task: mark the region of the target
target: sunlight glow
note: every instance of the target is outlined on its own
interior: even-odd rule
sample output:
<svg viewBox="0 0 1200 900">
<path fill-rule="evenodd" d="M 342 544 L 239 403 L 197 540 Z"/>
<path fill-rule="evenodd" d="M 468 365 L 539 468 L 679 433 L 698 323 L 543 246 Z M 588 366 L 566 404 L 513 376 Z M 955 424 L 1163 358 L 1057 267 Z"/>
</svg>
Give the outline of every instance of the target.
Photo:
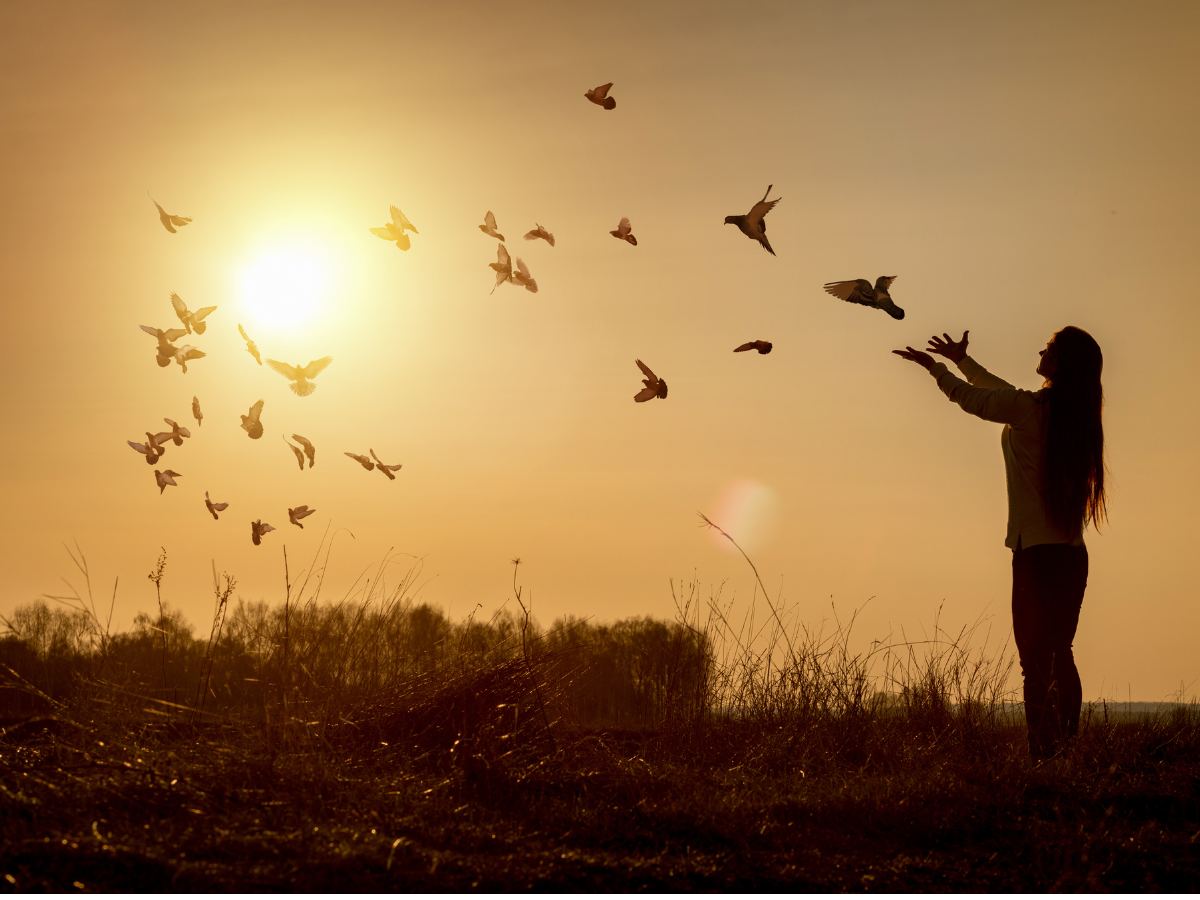
<svg viewBox="0 0 1200 900">
<path fill-rule="evenodd" d="M 278 332 L 297 330 L 313 324 L 325 309 L 332 280 L 332 267 L 328 252 L 321 243 L 311 240 L 290 240 L 285 243 L 275 243 L 258 252 L 240 269 L 238 283 L 240 303 L 248 324 Z"/>
<path fill-rule="evenodd" d="M 713 521 L 720 525 L 748 552 L 761 545 L 773 530 L 777 500 L 775 492 L 765 485 L 752 479 L 743 477 L 735 480 L 724 486 L 714 507 Z M 709 529 L 710 538 L 725 552 L 738 553 L 727 539 L 714 529 Z"/>
</svg>

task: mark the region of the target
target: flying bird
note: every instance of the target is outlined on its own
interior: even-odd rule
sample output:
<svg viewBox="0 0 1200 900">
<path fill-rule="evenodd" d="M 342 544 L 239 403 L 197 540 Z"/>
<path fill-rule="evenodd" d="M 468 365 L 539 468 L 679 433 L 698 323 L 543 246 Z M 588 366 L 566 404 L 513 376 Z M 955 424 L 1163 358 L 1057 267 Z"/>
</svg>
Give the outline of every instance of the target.
<svg viewBox="0 0 1200 900">
<path fill-rule="evenodd" d="M 842 300 L 881 309 L 897 320 L 903 319 L 905 315 L 904 310 L 895 305 L 889 293 L 889 288 L 897 276 L 880 276 L 873 287 L 867 279 L 858 279 L 828 283 L 824 285 L 824 291 Z"/>
<path fill-rule="evenodd" d="M 185 336 L 188 332 L 184 329 L 161 329 L 141 324 L 140 329 L 157 339 L 156 360 L 159 367 L 167 367 L 175 357 L 176 349 L 173 342 Z"/>
<path fill-rule="evenodd" d="M 191 407 L 192 413 L 198 425 L 202 425 L 202 421 L 203 417 L 199 401 L 197 396 L 193 396 Z"/>
<path fill-rule="evenodd" d="M 497 275 L 496 280 L 491 293 L 502 283 L 512 280 L 512 267 L 511 258 L 506 248 L 503 244 L 499 244 L 497 251 L 497 262 L 493 263 L 489 263 L 489 267 L 496 271 Z"/>
<path fill-rule="evenodd" d="M 228 507 L 228 502 L 214 502 L 210 499 L 207 490 L 205 493 L 205 504 L 209 512 L 216 521 L 218 518 L 218 512 L 222 511 Z"/>
<path fill-rule="evenodd" d="M 636 238 L 632 233 L 630 220 L 624 216 L 620 221 L 616 230 L 609 231 L 613 237 L 627 241 L 631 245 L 636 246 L 638 242 Z"/>
<path fill-rule="evenodd" d="M 615 108 L 616 102 L 614 98 L 608 96 L 608 93 L 614 84 L 610 82 L 606 84 L 600 85 L 585 92 L 584 96 L 590 101 L 608 110 Z"/>
<path fill-rule="evenodd" d="M 309 468 L 315 467 L 315 447 L 313 443 L 303 436 L 296 434 L 292 434 L 291 438 L 301 445 L 307 458 Z"/>
<path fill-rule="evenodd" d="M 538 223 L 535 223 L 536 227 L 524 235 L 524 240 L 544 239 L 551 247 L 555 246 L 555 239 L 554 235 Z"/>
<path fill-rule="evenodd" d="M 655 375 L 652 370 L 638 358 L 636 364 L 645 376 L 643 380 L 644 388 L 635 395 L 634 400 L 638 402 L 644 402 L 656 397 L 666 399 L 668 391 L 667 382 Z"/>
<path fill-rule="evenodd" d="M 127 440 L 127 444 L 136 451 L 144 455 L 147 464 L 155 464 L 165 451 L 158 443 L 157 435 L 146 432 L 147 440 L 145 444 Z"/>
<path fill-rule="evenodd" d="M 181 227 L 191 223 L 192 219 L 189 217 L 180 216 L 167 213 L 161 205 L 151 197 L 158 211 L 161 223 L 166 230 L 171 233 L 176 233 L 177 227 Z"/>
<path fill-rule="evenodd" d="M 304 366 L 294 366 L 272 359 L 267 359 L 267 364 L 276 371 L 292 382 L 289 386 L 293 392 L 302 397 L 307 396 L 315 391 L 316 386 L 310 379 L 314 378 L 332 362 L 332 356 L 327 356 L 316 360 L 311 361 Z"/>
<path fill-rule="evenodd" d="M 756 340 L 750 342 L 744 343 L 735 348 L 733 352 L 742 352 L 750 350 L 755 350 L 760 354 L 769 354 L 774 346 L 771 342 L 763 340 Z"/>
<path fill-rule="evenodd" d="M 249 338 L 240 322 L 237 327 L 241 336 L 246 343 L 247 352 L 252 356 L 258 365 L 262 366 L 262 360 L 258 349 L 254 341 Z"/>
<path fill-rule="evenodd" d="M 193 360 L 205 357 L 206 353 L 191 345 L 185 345 L 175 349 L 173 356 L 174 361 L 179 364 L 183 373 L 187 373 L 187 363 Z"/>
<path fill-rule="evenodd" d="M 395 476 L 392 473 L 402 468 L 402 464 L 390 465 L 383 463 L 375 453 L 373 449 L 370 449 L 370 454 L 376 465 L 376 468 L 386 476 L 390 480 L 395 480 Z"/>
<path fill-rule="evenodd" d="M 156 436 L 161 440 L 172 440 L 176 446 L 181 446 L 184 438 L 191 438 L 191 433 L 189 429 L 180 425 L 174 420 L 164 417 L 164 422 L 171 427 L 171 431 L 160 433 Z"/>
<path fill-rule="evenodd" d="M 478 226 L 483 233 L 500 241 L 504 241 L 504 236 L 497 231 L 497 223 L 494 215 L 490 210 L 485 213 L 484 224 Z"/>
<path fill-rule="evenodd" d="M 381 227 L 370 227 L 370 232 L 376 236 L 395 243 L 399 249 L 407 251 L 410 247 L 411 241 L 405 230 L 419 233 L 416 228 L 396 206 L 391 205 L 389 209 L 392 221 Z"/>
<path fill-rule="evenodd" d="M 263 433 L 263 428 L 260 419 L 264 401 L 261 399 L 254 404 L 249 409 L 248 415 L 241 415 L 241 426 L 247 433 L 251 439 L 260 439 Z"/>
<path fill-rule="evenodd" d="M 284 435 L 283 439 L 296 458 L 300 470 L 303 470 L 306 459 L 303 451 L 300 447 L 293 445 Z"/>
<path fill-rule="evenodd" d="M 252 533 L 252 542 L 256 546 L 261 544 L 262 536 L 271 531 L 275 530 L 273 526 L 260 520 L 256 520 L 251 523 Z"/>
<path fill-rule="evenodd" d="M 517 271 L 510 276 L 513 283 L 524 286 L 526 290 L 536 294 L 538 290 L 537 282 L 532 276 L 522 259 L 517 258 Z"/>
<path fill-rule="evenodd" d="M 369 471 L 375 468 L 375 463 L 367 456 L 346 451 L 343 454 L 356 461 L 365 469 Z"/>
<path fill-rule="evenodd" d="M 306 505 L 302 505 L 295 508 L 289 508 L 288 513 L 289 519 L 291 523 L 302 529 L 304 527 L 300 520 L 314 513 L 316 509 L 311 509 Z"/>
<path fill-rule="evenodd" d="M 160 471 L 156 469 L 154 473 L 156 482 L 160 489 L 160 496 L 167 485 L 176 486 L 175 477 L 182 477 L 181 474 L 169 469 L 165 471 Z"/>
<path fill-rule="evenodd" d="M 208 324 L 204 321 L 218 306 L 209 306 L 200 308 L 191 312 L 181 297 L 176 293 L 171 293 L 170 298 L 173 309 L 188 333 L 204 334 Z"/>
<path fill-rule="evenodd" d="M 769 253 L 776 255 L 766 236 L 765 216 L 771 211 L 781 198 L 770 201 L 765 200 L 774 186 L 770 184 L 762 199 L 754 205 L 746 215 L 729 215 L 725 217 L 724 224 L 735 224 L 743 234 L 752 239 L 758 241 Z"/>
</svg>

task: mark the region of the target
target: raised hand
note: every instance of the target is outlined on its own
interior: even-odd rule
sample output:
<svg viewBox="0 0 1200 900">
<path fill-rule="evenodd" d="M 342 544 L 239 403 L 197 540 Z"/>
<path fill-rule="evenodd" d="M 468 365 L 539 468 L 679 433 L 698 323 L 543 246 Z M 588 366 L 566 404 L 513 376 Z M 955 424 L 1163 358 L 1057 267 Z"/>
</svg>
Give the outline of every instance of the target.
<svg viewBox="0 0 1200 900">
<path fill-rule="evenodd" d="M 908 346 L 903 350 L 893 350 L 892 352 L 900 356 L 901 358 L 915 362 L 928 370 L 936 363 L 929 354 Z"/>
<path fill-rule="evenodd" d="M 943 356 L 957 364 L 966 354 L 969 330 L 964 330 L 961 340 L 957 343 L 952 340 L 947 332 L 940 338 L 935 335 L 929 339 L 928 352 Z"/>
</svg>

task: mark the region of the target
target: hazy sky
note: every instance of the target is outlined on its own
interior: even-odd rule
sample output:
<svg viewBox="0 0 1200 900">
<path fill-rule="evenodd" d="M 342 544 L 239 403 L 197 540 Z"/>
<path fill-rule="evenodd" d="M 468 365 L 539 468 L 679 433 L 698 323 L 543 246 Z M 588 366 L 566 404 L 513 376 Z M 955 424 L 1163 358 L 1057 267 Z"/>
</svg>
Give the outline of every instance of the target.
<svg viewBox="0 0 1200 900">
<path fill-rule="evenodd" d="M 1086 536 L 1092 567 L 1075 648 L 1087 698 L 1200 694 L 1192 509 L 1199 507 L 1195 263 L 1200 234 L 1196 146 L 1200 146 L 1200 5 L 1193 3 L 838 3 L 184 3 L 0 4 L 0 296 L 3 300 L 3 613 L 57 587 L 72 572 L 61 543 L 80 543 L 103 594 L 120 575 L 116 625 L 154 603 L 148 573 L 162 545 L 170 555 L 164 594 L 206 633 L 211 564 L 235 574 L 246 599 L 281 600 L 283 544 L 295 570 L 311 557 L 327 524 L 339 532 L 326 585 L 332 599 L 390 549 L 423 558 L 423 597 L 457 617 L 504 602 L 515 555 L 538 617 L 674 615 L 668 579 L 691 579 L 749 605 L 753 576 L 736 551 L 696 525 L 702 510 L 741 541 L 796 620 L 814 625 L 867 604 L 856 627 L 864 639 L 927 630 L 939 605 L 950 629 L 983 617 L 995 637 L 1009 634 L 1010 563 L 999 429 L 950 405 L 925 372 L 888 351 L 969 327 L 973 357 L 1019 386 L 1037 388 L 1037 353 L 1056 328 L 1075 323 L 1103 346 L 1111 526 Z M 311 318 L 269 316 L 241 284 L 262 258 L 305 251 L 324 262 L 329 282 Z M 193 306 L 218 305 L 189 372 L 158 368 L 142 324 L 172 327 L 171 290 Z M 125 444 L 170 417 L 188 422 L 193 393 L 207 418 L 160 462 L 184 475 L 160 497 L 151 468 Z M 822 293 L 824 281 L 897 274 L 891 294 L 909 314 L 902 322 Z M 496 243 L 476 228 L 488 208 L 541 287 L 536 296 L 507 284 L 491 295 Z M 265 355 L 295 362 L 334 355 L 308 398 L 245 354 L 235 323 L 244 322 Z M 749 209 L 771 182 L 782 200 L 767 220 L 776 258 L 721 221 Z M 420 229 L 407 254 L 370 235 L 395 202 Z M 670 383 L 669 398 L 636 405 L 638 356 Z M 340 455 L 369 448 L 404 467 L 392 483 Z M 317 469 L 300 472 L 280 436 L 298 431 L 317 443 Z M 265 437 L 249 441 L 237 418 L 261 397 Z M 195 222 L 169 235 L 146 194 Z M 612 112 L 585 101 L 583 91 L 612 80 Z M 607 235 L 622 215 L 632 218 L 636 249 Z M 557 235 L 557 247 L 520 240 L 537 221 Z M 316 506 L 304 532 L 287 524 L 287 506 Z M 280 529 L 254 548 L 248 522 L 259 517 Z M 776 343 L 768 357 L 730 351 L 756 337 Z M 203 509 L 204 490 L 231 505 L 217 523 Z"/>
</svg>

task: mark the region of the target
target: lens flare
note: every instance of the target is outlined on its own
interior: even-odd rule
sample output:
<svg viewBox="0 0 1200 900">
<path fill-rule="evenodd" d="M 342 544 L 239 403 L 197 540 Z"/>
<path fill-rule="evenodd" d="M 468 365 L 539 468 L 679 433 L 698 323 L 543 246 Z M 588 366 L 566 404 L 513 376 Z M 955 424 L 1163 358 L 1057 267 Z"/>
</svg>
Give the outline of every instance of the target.
<svg viewBox="0 0 1200 900">
<path fill-rule="evenodd" d="M 728 532 L 747 553 L 762 545 L 773 529 L 777 504 L 775 492 L 764 484 L 749 478 L 739 478 L 726 485 L 721 491 L 710 518 Z M 729 552 L 738 552 L 719 532 L 709 529 L 710 539 Z"/>
</svg>

